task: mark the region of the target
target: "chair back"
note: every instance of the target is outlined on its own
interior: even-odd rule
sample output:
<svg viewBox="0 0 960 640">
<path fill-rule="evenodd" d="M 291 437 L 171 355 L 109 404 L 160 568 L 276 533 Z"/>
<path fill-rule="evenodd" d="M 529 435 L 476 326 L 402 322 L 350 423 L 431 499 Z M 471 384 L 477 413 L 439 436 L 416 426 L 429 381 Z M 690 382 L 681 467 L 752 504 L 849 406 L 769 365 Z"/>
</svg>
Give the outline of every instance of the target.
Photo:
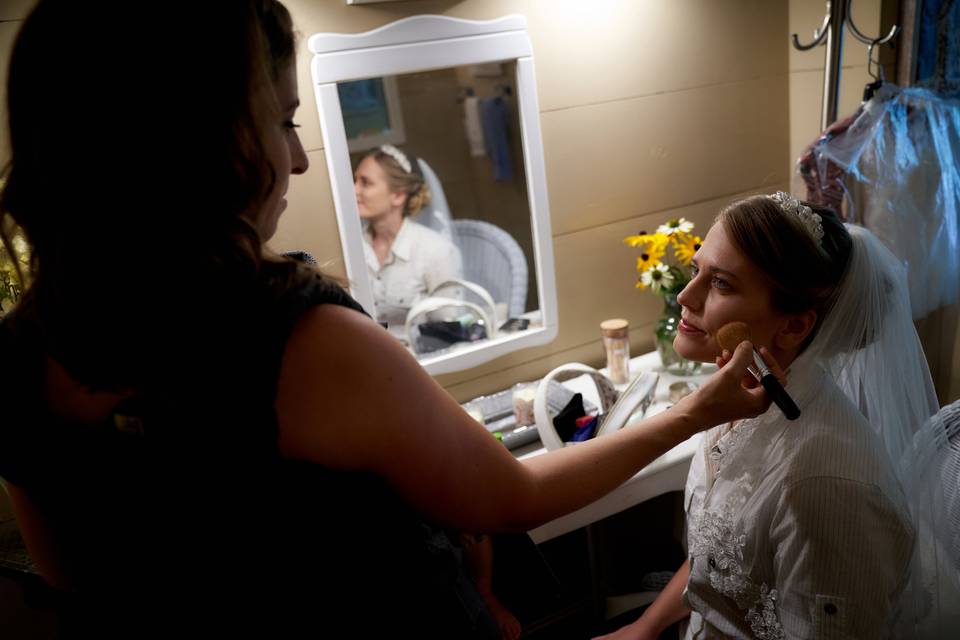
<svg viewBox="0 0 960 640">
<path fill-rule="evenodd" d="M 454 241 L 461 253 L 464 279 L 478 284 L 488 291 L 496 302 L 506 304 L 509 318 L 518 317 L 525 311 L 528 281 L 526 257 L 516 240 L 508 233 L 499 227 L 482 220 L 456 219 L 452 221 Z"/>
</svg>

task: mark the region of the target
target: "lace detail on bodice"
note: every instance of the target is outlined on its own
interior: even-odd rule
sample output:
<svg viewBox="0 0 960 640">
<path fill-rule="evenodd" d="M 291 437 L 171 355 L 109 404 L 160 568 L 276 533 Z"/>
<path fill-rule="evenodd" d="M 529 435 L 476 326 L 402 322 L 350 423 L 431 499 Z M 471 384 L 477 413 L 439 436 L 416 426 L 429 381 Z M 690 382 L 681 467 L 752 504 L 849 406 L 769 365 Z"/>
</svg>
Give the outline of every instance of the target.
<svg viewBox="0 0 960 640">
<path fill-rule="evenodd" d="M 741 448 L 748 435 L 753 429 L 756 424 L 754 420 L 751 419 L 742 421 L 722 435 L 717 441 L 711 449 L 709 453 L 709 458 L 713 467 L 714 474 L 719 474 L 721 470 L 726 463 L 732 456 L 734 452 Z"/>
<path fill-rule="evenodd" d="M 759 640 L 782 640 L 786 637 L 776 613 L 776 602 L 778 594 L 776 589 L 768 589 L 767 584 L 761 584 L 758 602 L 747 612 L 746 619 L 750 625 L 751 629 Z"/>
<path fill-rule="evenodd" d="M 690 557 L 706 561 L 706 573 L 712 588 L 718 593 L 732 600 L 740 610 L 745 611 L 745 617 L 756 637 L 765 640 L 777 640 L 785 637 L 778 618 L 776 609 L 777 591 L 764 583 L 757 584 L 745 568 L 744 553 L 747 537 L 743 530 L 743 522 L 739 517 L 747 500 L 754 488 L 748 474 L 734 480 L 735 488 L 731 490 L 720 509 L 713 511 L 702 509 L 699 514 L 690 513 L 691 523 L 689 538 Z M 734 428 L 717 442 L 716 463 L 722 465 L 726 456 L 739 446 L 745 435 L 745 429 Z"/>
<path fill-rule="evenodd" d="M 758 591 L 743 567 L 744 556 L 743 551 L 747 537 L 736 527 L 732 514 L 739 511 L 737 502 L 742 502 L 742 497 L 735 494 L 730 495 L 719 514 L 703 510 L 696 518 L 690 530 L 690 557 L 705 559 L 708 565 L 707 571 L 711 587 L 721 594 L 734 600 L 739 608 L 746 609 L 756 600 Z"/>
</svg>

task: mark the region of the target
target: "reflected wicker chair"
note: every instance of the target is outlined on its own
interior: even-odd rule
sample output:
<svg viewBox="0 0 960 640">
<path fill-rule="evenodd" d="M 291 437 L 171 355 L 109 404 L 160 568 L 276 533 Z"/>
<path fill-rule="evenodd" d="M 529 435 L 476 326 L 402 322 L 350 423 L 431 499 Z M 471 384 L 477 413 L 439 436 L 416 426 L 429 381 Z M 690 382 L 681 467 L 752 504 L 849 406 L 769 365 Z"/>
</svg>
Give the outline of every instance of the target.
<svg viewBox="0 0 960 640">
<path fill-rule="evenodd" d="M 454 241 L 462 254 L 464 279 L 479 284 L 487 290 L 496 302 L 506 304 L 509 318 L 517 317 L 524 313 L 527 298 L 528 276 L 526 258 L 518 243 L 511 235 L 499 227 L 481 220 L 455 219 L 452 223 Z"/>
</svg>

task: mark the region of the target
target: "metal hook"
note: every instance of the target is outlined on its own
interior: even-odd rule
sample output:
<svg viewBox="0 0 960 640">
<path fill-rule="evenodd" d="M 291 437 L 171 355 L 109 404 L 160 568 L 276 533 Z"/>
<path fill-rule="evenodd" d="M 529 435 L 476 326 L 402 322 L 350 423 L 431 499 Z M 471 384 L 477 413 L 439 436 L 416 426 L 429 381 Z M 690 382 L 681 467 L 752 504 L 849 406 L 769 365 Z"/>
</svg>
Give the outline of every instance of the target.
<svg viewBox="0 0 960 640">
<path fill-rule="evenodd" d="M 874 72 L 874 63 L 873 54 L 875 47 L 880 43 L 872 41 L 868 44 L 867 52 L 868 54 L 867 69 L 868 73 L 875 81 L 884 82 L 882 65 L 880 64 L 879 55 L 877 56 L 876 65 L 876 72 Z"/>
<path fill-rule="evenodd" d="M 845 12 L 847 24 L 853 36 L 862 43 L 872 46 L 885 44 L 891 41 L 898 33 L 900 29 L 899 25 L 894 25 L 891 29 L 887 36 L 875 39 L 867 37 L 858 29 L 853 20 L 851 10 L 852 0 L 846 0 L 846 5 Z"/>
<path fill-rule="evenodd" d="M 830 8 L 828 1 L 827 11 L 822 24 L 814 33 L 814 40 L 811 44 L 805 45 L 801 44 L 796 33 L 792 34 L 793 44 L 795 48 L 801 51 L 809 50 L 821 44 L 826 36 L 829 28 L 830 28 L 831 16 Z"/>
<path fill-rule="evenodd" d="M 868 45 L 868 73 L 876 80 L 874 88 L 883 82 L 883 69 L 880 63 L 878 54 L 876 64 L 876 75 L 874 71 L 873 52 L 876 47 L 890 42 L 900 31 L 899 26 L 894 26 L 886 36 L 875 39 L 866 37 L 854 23 L 850 14 L 852 0 L 826 0 L 827 13 L 821 26 L 814 34 L 814 42 L 805 45 L 800 43 L 797 34 L 793 34 L 793 46 L 800 51 L 807 51 L 817 46 L 826 38 L 826 51 L 824 67 L 824 85 L 821 118 L 821 128 L 825 129 L 836 120 L 837 108 L 837 98 L 840 89 L 839 82 L 841 71 L 841 60 L 844 30 L 844 24 L 848 25 L 851 34 L 859 41 Z"/>
<path fill-rule="evenodd" d="M 867 46 L 867 74 L 875 80 L 882 81 L 879 75 L 873 72 L 873 49 L 877 46 L 877 42 L 870 42 Z M 877 62 L 877 68 L 881 74 L 884 68 L 880 66 L 880 61 L 878 57 Z"/>
</svg>

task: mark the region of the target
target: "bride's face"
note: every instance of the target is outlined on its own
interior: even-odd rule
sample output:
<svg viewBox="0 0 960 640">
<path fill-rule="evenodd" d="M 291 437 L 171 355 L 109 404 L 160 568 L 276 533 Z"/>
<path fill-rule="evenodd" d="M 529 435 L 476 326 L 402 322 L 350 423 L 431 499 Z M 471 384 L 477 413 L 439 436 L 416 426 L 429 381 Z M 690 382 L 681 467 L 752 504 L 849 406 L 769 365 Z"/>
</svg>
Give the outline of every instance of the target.
<svg viewBox="0 0 960 640">
<path fill-rule="evenodd" d="M 772 307 L 772 288 L 766 277 L 730 240 L 722 222 L 713 225 L 692 261 L 693 278 L 678 296 L 678 301 L 682 306 L 682 318 L 674 344 L 675 351 L 687 359 L 712 363 L 722 350 L 716 339 L 716 332 L 725 324 L 735 321 L 745 322 L 751 328 L 751 340 L 758 346 L 766 346 L 777 356 L 774 337 L 786 324 L 789 318 Z"/>
</svg>

